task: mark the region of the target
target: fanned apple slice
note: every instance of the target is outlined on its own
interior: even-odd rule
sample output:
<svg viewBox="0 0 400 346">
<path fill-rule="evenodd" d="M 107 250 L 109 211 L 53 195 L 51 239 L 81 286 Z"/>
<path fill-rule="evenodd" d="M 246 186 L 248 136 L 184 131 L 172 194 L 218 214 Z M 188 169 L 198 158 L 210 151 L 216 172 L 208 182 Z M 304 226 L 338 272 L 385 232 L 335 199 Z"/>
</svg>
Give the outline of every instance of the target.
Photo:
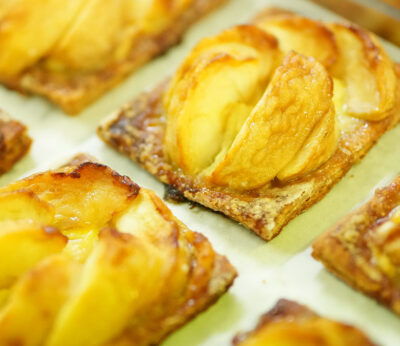
<svg viewBox="0 0 400 346">
<path fill-rule="evenodd" d="M 55 253 L 61 252 L 67 243 L 67 238 L 62 235 L 58 230 L 53 227 L 47 227 L 31 221 L 15 221 L 10 221 L 0 222 L 0 289 L 9 287 L 12 284 L 27 270 L 31 268 L 37 263 L 44 258 Z"/>
<path fill-rule="evenodd" d="M 41 200 L 48 201 L 57 211 L 53 225 L 65 231 L 71 228 L 86 228 L 99 229 L 108 223 L 113 216 L 125 209 L 136 196 L 139 190 L 137 185 L 125 179 L 125 177 L 116 175 L 110 168 L 93 163 L 87 162 L 70 172 L 47 172 L 39 174 L 9 185 L 1 190 L 3 192 L 23 189 L 34 192 Z"/>
<path fill-rule="evenodd" d="M 305 174 L 313 170 L 329 159 L 337 148 L 339 135 L 339 128 L 335 111 L 336 110 L 332 107 L 320 121 L 316 126 L 300 150 L 290 162 L 277 175 L 278 180 L 288 180 Z"/>
<path fill-rule="evenodd" d="M 394 108 L 395 100 L 396 78 L 392 62 L 389 57 L 373 34 L 353 25 L 337 24 L 330 24 L 329 27 L 334 33 L 339 49 L 338 59 L 331 69 L 333 76 L 341 80 L 345 83 L 346 94 L 345 99 L 346 113 L 353 116 L 372 121 L 377 121 L 385 118 L 390 110 Z"/>
<path fill-rule="evenodd" d="M 61 310 L 47 341 L 46 346 L 72 345 L 76 346 L 101 345 L 121 333 L 128 324 L 129 318 L 142 308 L 152 302 L 154 298 L 164 286 L 165 277 L 159 275 L 163 272 L 164 260 L 152 246 L 128 234 L 123 234 L 111 229 L 105 229 L 99 234 L 99 239 L 93 251 L 84 265 L 79 283 Z M 100 302 L 97 297 L 102 297 Z"/>
<path fill-rule="evenodd" d="M 120 232 L 134 235 L 136 237 L 154 244 L 165 259 L 165 264 L 164 269 L 169 277 L 169 281 L 168 285 L 170 289 L 164 295 L 171 295 L 171 293 L 176 297 L 182 297 L 182 292 L 186 287 L 186 282 L 188 279 L 189 266 L 181 264 L 188 263 L 190 254 L 187 246 L 182 244 L 185 240 L 181 237 L 178 231 L 178 222 L 170 211 L 165 205 L 152 191 L 141 188 L 138 196 L 126 212 L 121 217 L 116 220 L 115 226 Z"/>
<path fill-rule="evenodd" d="M 53 62 L 56 62 L 71 69 L 84 70 L 95 70 L 104 67 L 111 59 L 118 44 L 119 35 L 123 29 L 124 21 L 123 0 L 91 0 L 85 1 L 85 5 L 82 9 L 71 27 L 66 31 L 61 40 L 50 53 L 48 59 Z"/>
<path fill-rule="evenodd" d="M 0 222 L 8 220 L 18 221 L 19 220 L 33 220 L 44 225 L 51 225 L 54 219 L 54 208 L 48 203 L 39 199 L 32 191 L 24 190 L 18 190 L 20 191 L 0 192 Z"/>
<path fill-rule="evenodd" d="M 5 79 L 14 76 L 43 57 L 56 43 L 64 33 L 86 1 L 82 0 L 71 0 L 63 2 L 62 11 L 60 8 L 60 0 L 24 0 L 22 1 L 15 1 L 11 4 L 8 3 L 8 10 L 0 19 L 0 55 L 0 78 Z"/>
<path fill-rule="evenodd" d="M 326 67 L 329 67 L 337 60 L 338 50 L 334 35 L 323 23 L 299 16 L 293 13 L 285 12 L 267 11 L 257 16 L 255 23 L 262 29 L 273 35 L 278 39 L 280 48 L 286 53 L 292 50 L 307 56 L 312 56 Z"/>
<path fill-rule="evenodd" d="M 225 31 L 213 38 L 202 40 L 180 67 L 172 80 L 164 100 L 164 104 L 168 117 L 165 140 L 166 153 L 174 163 L 190 174 L 196 174 L 213 162 L 214 158 L 224 145 L 229 145 L 256 103 L 263 93 L 276 64 L 280 62 L 281 56 L 275 38 L 254 26 L 248 25 L 233 28 Z"/>
<path fill-rule="evenodd" d="M 133 22 L 142 30 L 149 33 L 158 32 L 164 28 L 174 14 L 185 10 L 194 0 L 171 0 L 167 1 L 163 0 L 124 0 Z"/>
<path fill-rule="evenodd" d="M 80 270 L 80 266 L 69 257 L 62 254 L 57 254 L 46 259 L 22 276 L 10 293 L 5 304 L 0 313 L 0 345 L 19 345 L 30 346 L 45 345 L 44 341 L 50 330 L 54 319 L 70 293 L 71 288 Z"/>
<path fill-rule="evenodd" d="M 277 174 L 293 160 L 309 139 L 324 117 L 331 117 L 334 112 L 334 107 L 332 99 L 332 81 L 324 67 L 312 57 L 306 57 L 295 52 L 291 52 L 284 60 L 283 64 L 276 71 L 266 91 L 244 124 L 232 145 L 224 156 L 220 156 L 213 166 L 206 171 L 206 178 L 216 184 L 230 187 L 237 190 L 255 188 L 263 185 L 275 178 Z M 306 166 L 311 170 L 320 164 L 320 159 L 310 163 Z M 313 156 L 323 155 L 317 146 L 312 146 L 311 150 L 317 151 Z M 335 122 L 326 122 L 332 126 Z M 327 140 L 324 136 L 321 141 Z M 334 131 L 336 129 L 332 128 L 328 130 Z"/>
</svg>

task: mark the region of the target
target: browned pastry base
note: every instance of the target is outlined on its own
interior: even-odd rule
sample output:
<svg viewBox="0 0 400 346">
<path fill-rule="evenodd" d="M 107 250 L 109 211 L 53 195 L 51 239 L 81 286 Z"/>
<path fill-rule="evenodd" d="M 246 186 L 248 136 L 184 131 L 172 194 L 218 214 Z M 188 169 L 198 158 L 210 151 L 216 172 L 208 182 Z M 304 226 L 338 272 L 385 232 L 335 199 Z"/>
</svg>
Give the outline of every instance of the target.
<svg viewBox="0 0 400 346">
<path fill-rule="evenodd" d="M 17 162 L 26 154 L 30 147 L 32 141 L 31 140 L 27 133 L 26 127 L 21 123 L 17 121 L 12 120 L 7 117 L 0 111 L 0 174 L 4 173 L 10 170 L 14 165 Z"/>
<path fill-rule="evenodd" d="M 372 199 L 364 205 L 346 217 L 317 239 L 313 245 L 313 257 L 322 262 L 327 269 L 338 276 L 353 287 L 370 296 L 391 309 L 400 316 L 400 289 L 396 277 L 391 277 L 385 273 L 379 265 L 371 244 L 375 246 L 374 235 L 379 225 L 383 220 L 396 206 L 400 205 L 400 175 L 392 183 L 385 187 L 376 191 Z"/>
<path fill-rule="evenodd" d="M 115 115 L 100 126 L 98 130 L 99 136 L 106 142 L 135 161 L 165 184 L 171 185 L 180 192 L 188 199 L 220 212 L 237 221 L 252 230 L 265 240 L 270 240 L 279 234 L 282 229 L 289 221 L 324 197 L 328 192 L 346 173 L 356 162 L 360 160 L 383 134 L 399 122 L 400 118 L 400 112 L 394 112 L 382 121 L 375 122 L 359 121 L 358 127 L 342 134 L 337 150 L 329 160 L 316 170 L 298 180 L 285 183 L 274 182 L 270 185 L 248 192 L 233 192 L 223 188 L 206 185 L 204 181 L 184 175 L 182 171 L 173 167 L 166 160 L 163 153 L 162 143 L 165 132 L 165 118 L 161 103 L 161 98 L 167 84 L 166 82 L 151 92 L 143 94 L 124 107 Z M 396 109 L 400 108 L 400 90 L 397 103 Z M 397 72 L 400 77 L 400 67 Z"/>
<path fill-rule="evenodd" d="M 146 322 L 143 326 L 137 320 L 135 325 L 129 327 L 121 336 L 107 344 L 111 346 L 124 346 L 132 345 L 132 341 L 138 346 L 157 345 L 169 335 L 181 326 L 212 305 L 231 287 L 237 275 L 235 268 L 229 262 L 226 257 L 215 253 L 206 237 L 196 232 L 191 231 L 185 225 L 175 218 L 162 201 L 157 198 L 158 202 L 158 211 L 162 214 L 164 218 L 169 220 L 177 226 L 177 234 L 180 233 L 184 234 L 187 242 L 191 245 L 192 257 L 190 278 L 186 286 L 186 292 L 177 300 L 178 304 L 172 304 L 171 308 L 168 314 L 163 314 L 156 320 L 151 319 L 151 323 Z M 70 169 L 73 168 L 71 175 L 78 174 L 81 169 L 86 165 L 98 161 L 93 157 L 84 153 L 76 155 L 62 167 Z M 131 180 L 122 178 L 127 184 Z"/>
<path fill-rule="evenodd" d="M 284 345 L 319 345 L 319 346 L 336 344 L 345 345 L 357 345 L 370 346 L 374 345 L 363 333 L 354 327 L 322 318 L 307 307 L 285 299 L 280 299 L 272 309 L 261 317 L 258 324 L 255 329 L 247 333 L 240 334 L 234 338 L 233 345 L 271 345 L 275 346 Z M 263 334 L 269 330 L 270 335 Z M 275 331 L 270 331 L 275 327 Z"/>
<path fill-rule="evenodd" d="M 134 48 L 128 57 L 123 61 L 110 66 L 98 72 L 85 74 L 81 73 L 73 73 L 52 72 L 39 65 L 29 69 L 15 79 L 6 82 L 7 86 L 22 92 L 37 94 L 47 98 L 62 108 L 66 113 L 73 114 L 78 113 L 108 90 L 118 84 L 131 73 L 142 65 L 156 56 L 161 54 L 173 45 L 178 43 L 185 32 L 192 24 L 228 0 L 195 0 L 193 4 L 168 28 L 160 34 L 153 36 L 142 36 L 137 39 L 133 46 Z"/>
</svg>

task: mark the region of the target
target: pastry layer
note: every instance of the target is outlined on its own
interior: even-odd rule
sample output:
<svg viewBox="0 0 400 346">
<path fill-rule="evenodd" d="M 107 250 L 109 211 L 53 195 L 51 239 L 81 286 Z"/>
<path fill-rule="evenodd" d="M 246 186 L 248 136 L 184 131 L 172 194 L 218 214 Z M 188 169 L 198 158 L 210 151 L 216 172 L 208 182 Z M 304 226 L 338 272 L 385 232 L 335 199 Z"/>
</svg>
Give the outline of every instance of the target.
<svg viewBox="0 0 400 346">
<path fill-rule="evenodd" d="M 400 247 L 398 236 L 400 229 L 399 223 L 400 219 L 395 220 L 395 210 L 400 204 L 400 175 L 387 186 L 377 190 L 372 198 L 358 209 L 354 211 L 340 221 L 316 240 L 313 245 L 313 257 L 322 262 L 326 268 L 356 289 L 375 299 L 400 315 L 400 288 L 398 278 L 398 274 L 400 267 L 397 259 Z"/>
<path fill-rule="evenodd" d="M 247 333 L 236 336 L 233 342 L 234 345 L 247 346 L 302 346 L 300 345 L 309 346 L 360 345 L 367 346 L 374 345 L 361 331 L 354 327 L 327 319 L 321 317 L 305 306 L 289 300 L 281 299 L 277 303 L 272 309 L 261 317 L 258 324 L 255 329 Z"/>
<path fill-rule="evenodd" d="M 8 117 L 0 111 L 0 174 L 4 173 L 10 170 L 14 165 L 17 162 L 26 154 L 30 147 L 32 141 L 28 135 L 26 127 L 21 123 L 19 121 L 13 120 Z"/>
</svg>

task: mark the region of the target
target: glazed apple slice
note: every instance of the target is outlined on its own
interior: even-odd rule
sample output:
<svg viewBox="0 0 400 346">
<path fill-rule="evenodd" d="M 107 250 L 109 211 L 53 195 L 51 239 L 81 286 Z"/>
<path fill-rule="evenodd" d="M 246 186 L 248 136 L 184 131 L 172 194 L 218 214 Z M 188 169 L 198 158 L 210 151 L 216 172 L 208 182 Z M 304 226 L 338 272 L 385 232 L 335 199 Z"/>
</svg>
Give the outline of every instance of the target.
<svg viewBox="0 0 400 346">
<path fill-rule="evenodd" d="M 17 339 L 19 345 L 41 345 L 45 344 L 45 338 L 48 334 L 50 330 L 54 319 L 67 298 L 70 294 L 72 286 L 80 272 L 80 265 L 68 256 L 62 254 L 58 254 L 49 257 L 39 263 L 32 269 L 24 274 L 10 292 L 6 303 L 2 308 L 0 316 L 0 345 L 14 345 Z"/>
<path fill-rule="evenodd" d="M 119 212 L 123 211 L 136 196 L 140 188 L 132 182 L 128 184 L 124 182 L 124 177 L 113 174 L 111 169 L 105 166 L 98 165 L 91 163 L 86 163 L 75 169 L 72 174 L 67 170 L 64 172 L 48 172 L 36 175 L 9 185 L 1 190 L 2 192 L 24 189 L 33 192 L 43 201 L 48 201 L 57 211 L 53 225 L 64 231 L 71 229 L 87 228 L 98 229 L 106 225 L 111 218 Z"/>
<path fill-rule="evenodd" d="M 372 121 L 377 121 L 385 118 L 390 110 L 394 108 L 395 98 L 396 78 L 392 62 L 374 35 L 358 27 L 352 25 L 338 24 L 330 24 L 329 27 L 333 32 L 339 48 L 339 54 L 336 62 L 331 69 L 333 76 L 343 81 L 345 85 L 345 112 L 350 115 Z"/>
<path fill-rule="evenodd" d="M 72 0 L 63 2 L 60 9 L 61 4 L 59 0 L 24 0 L 22 1 L 15 1 L 11 4 L 7 1 L 8 10 L 0 18 L 0 46 L 5 48 L 0 49 L 0 78 L 5 79 L 14 76 L 43 57 L 57 42 L 75 18 L 79 11 L 86 1 L 80 0 Z"/>
<path fill-rule="evenodd" d="M 83 268 L 80 281 L 63 307 L 55 323 L 46 345 L 50 346 L 67 345 L 101 345 L 121 333 L 128 324 L 130 317 L 145 306 L 150 304 L 164 286 L 162 281 L 166 278 L 159 275 L 163 272 L 164 260 L 151 244 L 147 244 L 128 234 L 123 234 L 111 229 L 105 229 L 100 233 L 98 242 Z"/>
<path fill-rule="evenodd" d="M 0 222 L 0 289 L 9 287 L 27 270 L 31 268 L 42 259 L 52 254 L 60 252 L 64 248 L 67 243 L 67 238 L 62 235 L 57 229 L 45 226 L 31 221 L 26 220 L 24 221 L 6 221 Z"/>
<path fill-rule="evenodd" d="M 255 23 L 256 25 L 274 36 L 278 39 L 280 48 L 287 54 L 290 50 L 294 50 L 299 53 L 316 58 L 321 63 L 328 68 L 337 60 L 338 50 L 335 38 L 332 32 L 323 23 L 299 16 L 293 13 L 282 11 L 274 11 L 268 10 L 256 16 Z"/>
<path fill-rule="evenodd" d="M 322 157 L 327 158 L 326 151 L 331 152 L 336 148 L 336 143 L 331 138 L 331 132 L 335 133 L 335 112 L 332 97 L 332 81 L 324 67 L 313 58 L 291 52 L 284 60 L 283 64 L 276 71 L 266 91 L 246 121 L 226 154 L 219 156 L 213 166 L 206 171 L 206 178 L 214 184 L 228 186 L 234 189 L 252 189 L 266 184 L 282 172 L 281 179 L 305 170 L 309 171 L 319 166 Z M 295 159 L 295 165 L 290 166 L 285 173 L 285 168 L 291 163 Z M 325 132 L 330 133 L 326 138 L 320 134 Z M 311 162 L 307 162 L 310 157 L 315 159 Z M 306 146 L 314 142 L 319 144 Z M 303 149 L 305 154 L 300 154 Z"/>
<path fill-rule="evenodd" d="M 331 111 L 324 116 L 314 128 L 300 150 L 288 164 L 277 174 L 277 178 L 282 181 L 292 179 L 312 171 L 331 157 L 337 147 L 339 132 L 338 124 L 335 112 Z"/>
<path fill-rule="evenodd" d="M 148 33 L 160 32 L 173 17 L 175 13 L 178 13 L 184 10 L 194 1 L 192 0 L 170 0 L 167 2 L 164 0 L 125 0 L 125 8 L 129 15 L 133 24 L 138 27 L 138 29 Z"/>
<path fill-rule="evenodd" d="M 280 52 L 274 38 L 255 26 L 240 26 L 227 30 L 213 38 L 205 39 L 196 47 L 180 67 L 172 80 L 164 100 L 164 104 L 168 117 L 165 140 L 166 153 L 174 163 L 190 174 L 196 174 L 211 164 L 222 147 L 231 143 L 254 106 L 263 93 L 276 64 L 280 62 Z"/>
<path fill-rule="evenodd" d="M 0 192 L 0 222 L 11 220 L 15 221 L 24 220 L 28 221 L 32 220 L 43 225 L 51 225 L 54 219 L 54 208 L 48 203 L 40 199 L 31 191 L 21 189 L 17 191 L 6 191 Z"/>
<path fill-rule="evenodd" d="M 71 69 L 82 70 L 94 70 L 104 67 L 111 59 L 119 42 L 119 34 L 120 36 L 125 23 L 124 4 L 124 0 L 91 0 L 85 1 L 85 5 L 80 11 L 73 24 L 64 34 L 61 40 L 50 53 L 48 59 L 54 63 L 55 62 Z"/>
<path fill-rule="evenodd" d="M 160 253 L 165 259 L 164 271 L 168 272 L 169 280 L 169 292 L 175 292 L 176 296 L 186 287 L 185 284 L 187 280 L 189 267 L 183 264 L 188 262 L 190 254 L 186 246 L 183 246 L 186 241 L 185 238 L 179 235 L 177 222 L 179 222 L 165 205 L 152 191 L 141 188 L 137 197 L 126 211 L 120 215 L 115 222 L 115 228 L 121 232 L 133 235 L 138 238 L 154 244 L 158 247 Z M 180 246 L 175 246 L 178 242 Z M 171 261 L 172 257 L 176 260 Z"/>
</svg>

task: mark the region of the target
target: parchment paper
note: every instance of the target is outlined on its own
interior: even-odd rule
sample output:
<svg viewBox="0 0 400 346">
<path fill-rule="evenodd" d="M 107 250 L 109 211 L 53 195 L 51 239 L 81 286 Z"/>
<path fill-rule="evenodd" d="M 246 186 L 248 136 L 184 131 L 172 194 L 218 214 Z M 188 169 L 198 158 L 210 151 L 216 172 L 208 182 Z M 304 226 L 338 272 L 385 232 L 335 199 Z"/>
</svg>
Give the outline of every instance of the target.
<svg viewBox="0 0 400 346">
<path fill-rule="evenodd" d="M 353 324 L 361 328 L 377 343 L 383 345 L 400 345 L 400 318 L 340 281 L 326 271 L 321 264 L 311 258 L 310 245 L 315 238 L 370 196 L 375 188 L 388 182 L 400 171 L 400 125 L 384 136 L 363 160 L 350 171 L 347 175 L 323 200 L 290 223 L 277 238 L 268 244 L 246 229 L 222 216 L 202 208 L 190 209 L 188 204 L 178 205 L 168 204 L 173 212 L 192 229 L 203 233 L 209 238 L 216 250 L 228 257 L 238 270 L 239 276 L 231 290 L 215 305 L 169 337 L 164 346 L 218 346 L 229 345 L 233 336 L 239 331 L 253 328 L 259 316 L 272 307 L 279 298 L 288 298 L 307 305 L 324 316 Z M 303 0 L 232 0 L 229 4 L 197 24 L 189 31 L 181 45 L 173 48 L 170 52 L 148 64 L 121 85 L 111 91 L 77 117 L 69 117 L 43 99 L 36 97 L 25 97 L 0 87 L 0 107 L 27 124 L 34 141 L 31 153 L 10 172 L 0 178 L 0 186 L 37 171 L 53 167 L 78 152 L 88 152 L 120 173 L 127 175 L 140 185 L 154 190 L 159 196 L 163 197 L 163 186 L 133 162 L 109 148 L 96 137 L 95 130 L 100 120 L 142 91 L 155 85 L 173 72 L 185 56 L 200 38 L 217 33 L 224 28 L 247 21 L 259 10 L 271 5 L 285 7 L 307 16 L 326 20 L 337 19 L 335 15 Z M 395 61 L 400 61 L 400 49 L 385 43 L 389 53 Z"/>
</svg>

